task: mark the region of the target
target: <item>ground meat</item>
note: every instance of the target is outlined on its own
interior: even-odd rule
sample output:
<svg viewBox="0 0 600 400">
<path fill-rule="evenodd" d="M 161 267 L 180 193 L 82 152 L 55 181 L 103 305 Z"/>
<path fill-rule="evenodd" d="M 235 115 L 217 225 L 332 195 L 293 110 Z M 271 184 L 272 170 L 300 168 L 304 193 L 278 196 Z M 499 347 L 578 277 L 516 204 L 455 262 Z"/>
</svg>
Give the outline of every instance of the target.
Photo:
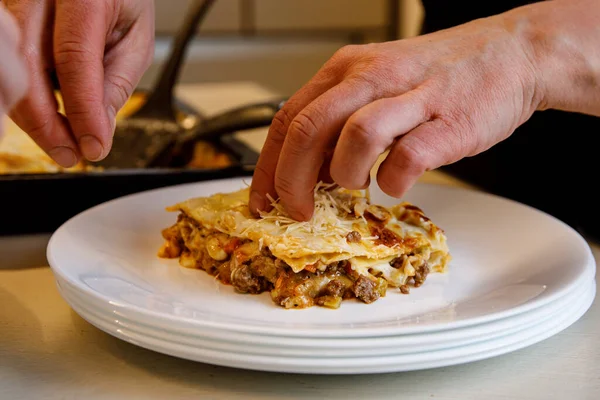
<svg viewBox="0 0 600 400">
<path fill-rule="evenodd" d="M 408 285 L 401 285 L 399 289 L 400 289 L 401 293 L 405 294 L 409 294 L 410 293 L 410 289 Z"/>
<path fill-rule="evenodd" d="M 263 277 L 271 283 L 275 283 L 277 276 L 278 269 L 276 265 L 274 260 L 270 257 L 262 255 L 258 255 L 251 260 L 249 265 L 253 273 L 258 276 Z"/>
<path fill-rule="evenodd" d="M 342 297 L 346 289 L 346 287 L 342 281 L 335 279 L 334 279 L 327 284 L 323 291 L 322 295 L 331 296 L 337 296 Z"/>
<path fill-rule="evenodd" d="M 231 269 L 231 283 L 234 288 L 240 292 L 245 293 L 258 294 L 268 289 L 268 282 L 262 277 L 254 275 L 249 265 L 247 264 L 241 264 Z"/>
<path fill-rule="evenodd" d="M 350 231 L 346 236 L 346 241 L 349 243 L 358 243 L 360 242 L 362 238 L 359 232 L 355 231 Z"/>
<path fill-rule="evenodd" d="M 340 274 L 344 274 L 353 280 L 359 279 L 360 275 L 360 274 L 353 269 L 351 263 L 345 260 L 341 260 L 337 265 L 331 268 L 335 268 L 335 271 L 339 271 Z"/>
<path fill-rule="evenodd" d="M 362 275 L 357 278 L 354 284 L 353 290 L 357 298 L 361 300 L 366 303 L 371 303 L 375 301 L 379 298 L 379 294 L 377 290 L 377 283 L 374 281 Z"/>
<path fill-rule="evenodd" d="M 199 258 L 199 268 L 203 269 L 209 274 L 214 276 L 219 272 L 218 268 L 223 262 L 217 261 L 210 257 L 207 251 L 204 249 L 201 254 Z"/>
<path fill-rule="evenodd" d="M 421 286 L 425 281 L 430 271 L 430 270 L 427 263 L 424 263 L 424 264 L 416 269 L 415 276 L 413 277 L 414 281 L 414 286 L 417 287 Z"/>
<path fill-rule="evenodd" d="M 226 258 L 210 256 L 206 241 L 217 233 L 203 227 L 186 217 L 181 217 L 176 225 L 164 230 L 163 234 L 165 241 L 170 248 L 161 250 L 165 256 L 175 257 L 180 252 L 180 264 L 192 268 L 202 269 L 226 285 L 232 285 L 238 292 L 256 294 L 269 291 L 274 302 L 286 308 L 305 308 L 316 304 L 330 308 L 338 308 L 343 299 L 357 298 L 366 303 L 371 303 L 386 295 L 387 282 L 382 278 L 374 279 L 359 274 L 348 261 L 333 262 L 328 265 L 317 263 L 309 266 L 299 273 L 294 273 L 284 261 L 275 258 L 266 245 L 259 249 L 258 245 L 234 238 L 224 238 L 222 248 L 227 254 Z M 362 240 L 359 232 L 351 231 L 346 238 L 349 243 Z M 430 270 L 422 267 L 414 282 L 421 282 Z M 391 262 L 399 263 L 404 260 L 405 255 Z M 392 231 L 385 233 L 395 235 Z"/>
<path fill-rule="evenodd" d="M 401 256 L 396 258 L 390 262 L 390 264 L 393 268 L 398 269 L 402 268 L 404 261 L 406 257 L 407 256 L 403 255 Z"/>
<path fill-rule="evenodd" d="M 217 276 L 220 281 L 224 284 L 231 284 L 231 262 L 229 261 L 225 261 L 227 262 L 223 262 L 217 267 L 217 271 L 215 275 Z"/>
<path fill-rule="evenodd" d="M 402 239 L 394 232 L 388 229 L 377 226 L 371 226 L 370 229 L 372 236 L 376 236 L 377 238 L 375 241 L 376 244 L 380 244 L 389 247 L 402 243 Z"/>
<path fill-rule="evenodd" d="M 411 253 L 404 254 L 394 259 L 390 262 L 390 265 L 394 268 L 399 269 L 403 267 L 404 263 L 407 258 L 415 255 L 414 252 L 409 252 Z"/>
<path fill-rule="evenodd" d="M 262 253 L 260 254 L 264 256 L 273 258 L 272 252 L 270 251 L 269 247 L 265 246 L 264 245 L 260 251 Z"/>
</svg>

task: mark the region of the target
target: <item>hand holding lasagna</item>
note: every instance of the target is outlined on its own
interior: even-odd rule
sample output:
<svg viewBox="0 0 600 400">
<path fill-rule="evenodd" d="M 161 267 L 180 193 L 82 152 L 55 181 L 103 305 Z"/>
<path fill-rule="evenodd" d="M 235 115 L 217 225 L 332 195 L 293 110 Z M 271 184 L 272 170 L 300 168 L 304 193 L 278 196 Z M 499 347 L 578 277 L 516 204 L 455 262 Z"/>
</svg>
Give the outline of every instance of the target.
<svg viewBox="0 0 600 400">
<path fill-rule="evenodd" d="M 256 294 L 268 291 L 276 304 L 285 308 L 307 308 L 315 305 L 338 309 L 343 299 L 355 298 L 369 304 L 386 295 L 389 288 L 408 294 L 410 287 L 421 286 L 430 272 L 445 272 L 450 259 L 445 234 L 414 205 L 404 202 L 389 208 L 371 204 L 367 194 L 320 183 L 315 189 L 315 210 L 311 221 L 301 222 L 291 219 L 280 204 L 273 200 L 271 211 L 261 213 L 259 218 L 254 217 L 248 208 L 249 188 L 231 193 L 218 193 L 208 197 L 193 198 L 166 209 L 178 213 L 177 223 L 161 232 L 165 241 L 159 252 L 159 258 L 177 258 L 183 267 L 202 269 L 223 283 L 231 285 L 239 292 Z"/>
</svg>

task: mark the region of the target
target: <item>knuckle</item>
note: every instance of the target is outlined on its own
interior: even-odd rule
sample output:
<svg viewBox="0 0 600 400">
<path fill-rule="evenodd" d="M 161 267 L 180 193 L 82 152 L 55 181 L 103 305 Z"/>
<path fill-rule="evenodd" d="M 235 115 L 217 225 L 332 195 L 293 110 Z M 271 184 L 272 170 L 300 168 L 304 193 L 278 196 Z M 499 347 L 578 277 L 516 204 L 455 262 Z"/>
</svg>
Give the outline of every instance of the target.
<svg viewBox="0 0 600 400">
<path fill-rule="evenodd" d="M 352 116 L 347 120 L 346 126 L 347 132 L 351 140 L 358 145 L 371 145 L 375 144 L 378 140 L 378 135 L 366 119 L 358 117 Z"/>
<path fill-rule="evenodd" d="M 485 144 L 478 140 L 479 135 L 471 135 L 471 132 L 477 132 L 472 122 L 466 116 L 464 111 L 460 111 L 448 118 L 440 118 L 439 121 L 445 134 L 449 138 L 443 142 L 452 148 L 451 149 L 450 153 L 461 155 L 472 155 L 485 148 Z"/>
<path fill-rule="evenodd" d="M 278 142 L 282 142 L 287 134 L 288 129 L 292 120 L 288 108 L 284 107 L 277 112 L 274 117 L 271 123 L 270 130 L 270 136 Z"/>
<path fill-rule="evenodd" d="M 80 122 L 85 121 L 94 116 L 94 111 L 86 106 L 86 104 L 82 104 L 76 107 L 71 106 L 66 113 L 69 121 L 74 122 Z"/>
<path fill-rule="evenodd" d="M 57 43 L 54 50 L 54 61 L 57 68 L 64 68 L 69 67 L 70 70 L 78 69 L 82 63 L 85 63 L 96 58 L 95 54 L 80 40 L 79 41 L 76 37 L 69 40 L 64 40 Z"/>
<path fill-rule="evenodd" d="M 82 88 L 78 91 L 72 93 L 69 97 L 65 96 L 64 107 L 69 120 L 72 120 L 80 118 L 96 118 L 96 114 L 98 111 L 98 107 L 101 103 L 102 99 L 97 97 L 90 89 Z"/>
<path fill-rule="evenodd" d="M 455 103 L 450 103 L 448 106 L 441 110 L 438 120 L 445 131 L 450 131 L 454 132 L 463 131 L 476 131 L 476 125 L 477 115 L 479 114 L 478 110 L 470 107 L 463 107 L 459 106 Z"/>
<path fill-rule="evenodd" d="M 118 100 L 119 102 L 117 109 L 119 109 L 127 102 L 134 90 L 135 86 L 133 82 L 127 78 L 123 76 L 119 75 L 111 75 L 106 75 L 106 81 L 110 84 L 115 88 L 118 94 L 119 98 Z"/>
<path fill-rule="evenodd" d="M 372 94 L 371 99 L 396 95 L 398 90 L 396 83 L 400 84 L 395 77 L 394 77 L 386 71 L 380 69 L 375 65 L 370 65 L 366 62 L 361 65 L 353 67 L 351 71 L 348 72 L 346 79 L 352 84 L 365 90 Z"/>
<path fill-rule="evenodd" d="M 304 112 L 299 113 L 291 123 L 289 127 L 288 139 L 292 145 L 296 146 L 300 149 L 303 149 L 311 147 L 318 133 L 318 128 L 313 117 Z"/>
<path fill-rule="evenodd" d="M 24 127 L 26 132 L 34 141 L 38 141 L 43 140 L 49 136 L 51 131 L 52 125 L 50 118 L 44 118 L 37 121 L 30 121 L 29 126 Z"/>
<path fill-rule="evenodd" d="M 394 60 L 390 60 L 387 56 L 383 56 L 378 54 L 371 55 L 362 57 L 362 59 L 353 64 L 346 72 L 345 79 L 350 83 L 371 92 L 373 98 L 390 97 L 403 93 L 411 89 L 409 82 L 402 74 L 398 74 L 396 70 L 398 62 Z"/>
<path fill-rule="evenodd" d="M 348 58 L 356 55 L 361 47 L 360 45 L 350 44 L 343 46 L 336 51 L 333 56 L 332 59 L 346 59 Z"/>
</svg>

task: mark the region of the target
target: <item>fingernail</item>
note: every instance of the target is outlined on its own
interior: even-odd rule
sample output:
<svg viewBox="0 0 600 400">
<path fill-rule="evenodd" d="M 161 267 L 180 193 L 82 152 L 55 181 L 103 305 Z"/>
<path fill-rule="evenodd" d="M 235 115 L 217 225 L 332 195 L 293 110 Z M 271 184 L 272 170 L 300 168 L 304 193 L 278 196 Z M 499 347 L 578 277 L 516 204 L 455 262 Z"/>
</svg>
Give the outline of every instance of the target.
<svg viewBox="0 0 600 400">
<path fill-rule="evenodd" d="M 69 168 L 74 166 L 77 162 L 77 157 L 74 151 L 68 147 L 60 146 L 62 147 L 57 147 L 53 149 L 48 152 L 51 158 L 60 165 L 65 168 Z"/>
<path fill-rule="evenodd" d="M 80 138 L 79 143 L 81 151 L 86 158 L 91 161 L 97 161 L 102 158 L 104 150 L 102 145 L 98 139 L 91 135 L 85 135 Z"/>
<path fill-rule="evenodd" d="M 249 204 L 251 212 L 256 213 L 259 211 L 263 211 L 265 209 L 266 203 L 264 197 L 260 195 L 257 191 L 252 191 L 249 198 Z"/>
<path fill-rule="evenodd" d="M 111 126 L 111 131 L 114 135 L 116 124 L 116 109 L 111 105 L 110 104 L 107 108 L 107 112 Z"/>
</svg>

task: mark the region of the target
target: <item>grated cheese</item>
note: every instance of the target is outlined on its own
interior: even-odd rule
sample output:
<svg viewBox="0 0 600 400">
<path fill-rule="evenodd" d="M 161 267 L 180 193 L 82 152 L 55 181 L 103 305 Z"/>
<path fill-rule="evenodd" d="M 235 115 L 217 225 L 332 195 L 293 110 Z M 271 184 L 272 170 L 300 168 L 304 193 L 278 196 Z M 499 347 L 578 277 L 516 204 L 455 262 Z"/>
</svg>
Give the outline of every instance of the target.
<svg viewBox="0 0 600 400">
<path fill-rule="evenodd" d="M 412 240 L 386 245 L 378 242 L 378 236 L 371 233 L 370 226 L 364 214 L 370 205 L 364 192 L 347 190 L 333 184 L 325 184 L 321 182 L 314 189 L 314 213 L 309 221 L 297 221 L 291 218 L 279 201 L 269 197 L 272 207 L 270 211 L 260 212 L 258 218 L 251 216 L 248 208 L 249 188 L 229 193 L 217 193 L 210 196 L 193 198 L 167 208 L 171 211 L 179 210 L 208 229 L 219 231 L 232 236 L 257 242 L 259 249 L 268 248 L 274 256 L 288 264 L 294 272 L 300 272 L 307 265 L 319 264 L 324 265 L 343 260 L 351 260 L 356 257 L 368 259 L 370 263 L 419 248 L 429 248 L 431 252 L 438 251 L 443 255 L 447 254 L 446 239 L 442 232 L 430 222 L 426 224 L 417 218 L 419 213 L 413 209 L 405 209 L 403 203 L 390 208 L 391 217 L 385 227 L 403 238 L 408 238 Z M 361 234 L 361 240 L 357 242 L 349 242 L 346 237 L 352 230 Z M 445 265 L 447 258 L 441 255 L 439 265 Z M 393 271 L 385 269 L 386 274 L 391 275 Z"/>
<path fill-rule="evenodd" d="M 340 212 L 342 211 L 349 215 L 353 214 L 347 203 L 350 201 L 350 194 L 335 184 L 326 184 L 319 181 L 314 190 L 314 210 L 312 218 L 308 221 L 297 221 L 291 218 L 284 208 L 279 199 L 275 200 L 268 194 L 268 199 L 271 203 L 272 209 L 268 212 L 260 212 L 261 219 L 274 221 L 275 225 L 285 227 L 284 234 L 290 234 L 292 233 L 310 235 L 311 236 L 316 235 L 320 237 L 345 236 L 354 229 L 351 227 L 357 218 L 349 219 Z"/>
</svg>

